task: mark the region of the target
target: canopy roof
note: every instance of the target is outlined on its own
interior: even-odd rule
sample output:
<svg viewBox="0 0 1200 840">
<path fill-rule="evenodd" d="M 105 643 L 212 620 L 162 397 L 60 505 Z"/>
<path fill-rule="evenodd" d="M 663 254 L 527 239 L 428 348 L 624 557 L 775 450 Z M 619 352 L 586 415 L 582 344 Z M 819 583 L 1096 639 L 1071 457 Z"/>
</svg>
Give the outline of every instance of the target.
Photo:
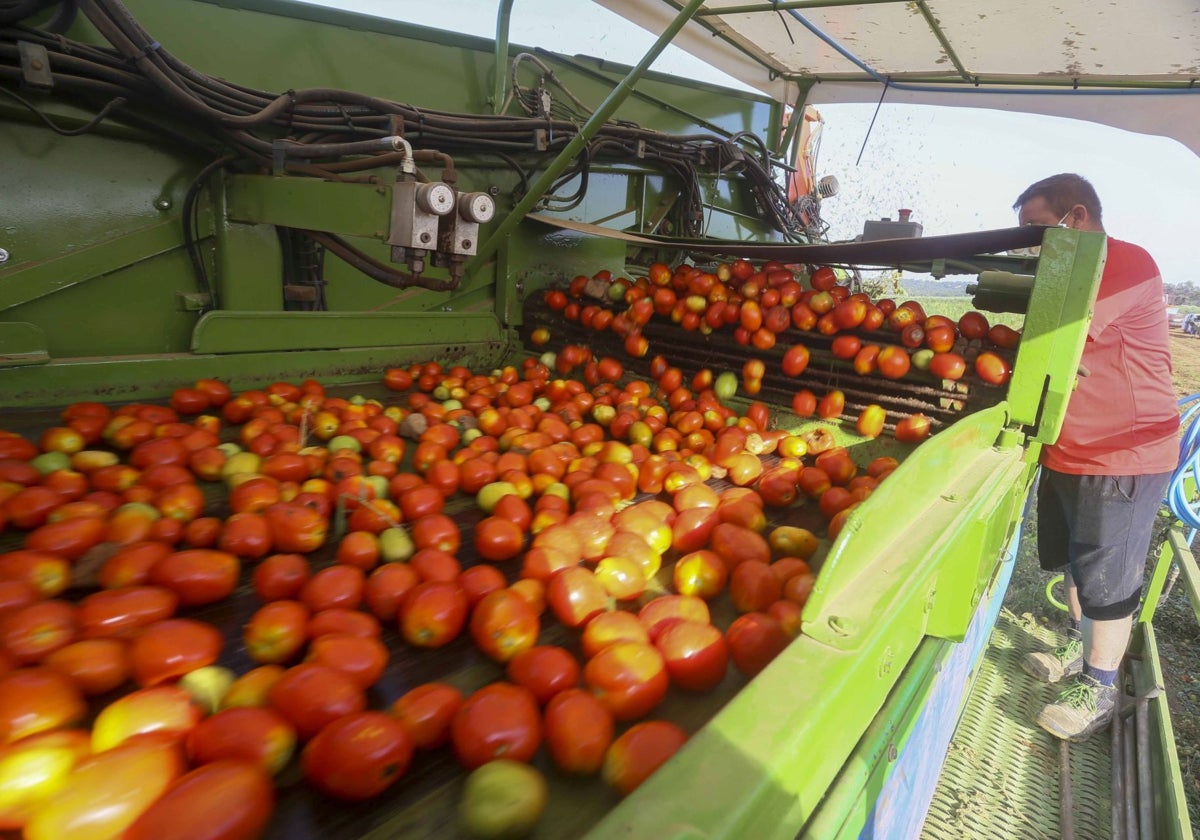
<svg viewBox="0 0 1200 840">
<path fill-rule="evenodd" d="M 808 103 L 885 101 L 1000 109 L 1085 119 L 1133 131 L 1172 137 L 1200 154 L 1200 5 L 1188 0 L 1157 0 L 1145 3 L 1081 0 L 718 0 L 705 0 L 673 43 L 779 101 L 793 102 L 809 83 Z M 656 34 L 678 15 L 683 0 L 594 0 Z"/>
</svg>

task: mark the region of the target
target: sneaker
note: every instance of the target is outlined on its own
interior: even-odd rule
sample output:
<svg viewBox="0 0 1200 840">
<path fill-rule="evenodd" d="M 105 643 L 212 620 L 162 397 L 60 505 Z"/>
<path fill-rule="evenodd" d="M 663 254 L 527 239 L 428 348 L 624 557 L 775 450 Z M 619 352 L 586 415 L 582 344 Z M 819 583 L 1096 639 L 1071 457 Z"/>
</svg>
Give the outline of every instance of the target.
<svg viewBox="0 0 1200 840">
<path fill-rule="evenodd" d="M 1045 706 L 1037 716 L 1035 723 L 1056 737 L 1070 741 L 1083 741 L 1110 723 L 1117 703 L 1117 689 L 1113 686 L 1104 686 L 1090 676 L 1080 674 L 1059 696 L 1055 702 Z"/>
<path fill-rule="evenodd" d="M 1083 664 L 1083 645 L 1081 639 L 1069 638 L 1067 642 L 1052 652 L 1041 651 L 1028 654 L 1022 661 L 1022 667 L 1027 673 L 1044 682 L 1054 683 L 1066 678 L 1075 676 L 1082 672 Z"/>
</svg>

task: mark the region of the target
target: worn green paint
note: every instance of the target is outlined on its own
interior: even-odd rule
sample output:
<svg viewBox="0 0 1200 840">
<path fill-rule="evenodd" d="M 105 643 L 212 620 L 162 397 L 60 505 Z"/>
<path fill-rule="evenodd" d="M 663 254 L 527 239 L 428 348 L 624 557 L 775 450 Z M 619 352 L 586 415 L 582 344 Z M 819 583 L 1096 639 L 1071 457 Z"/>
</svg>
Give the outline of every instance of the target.
<svg viewBox="0 0 1200 840">
<path fill-rule="evenodd" d="M 12 366 L 42 363 L 49 360 L 44 331 L 35 324 L 24 322 L 0 322 L 0 366 Z"/>
<path fill-rule="evenodd" d="M 226 210 L 230 221 L 326 231 L 347 235 L 386 239 L 391 215 L 391 188 L 389 184 L 378 185 L 327 181 L 306 177 L 247 175 L 234 175 L 227 180 Z"/>
<path fill-rule="evenodd" d="M 227 381 L 235 389 L 258 388 L 277 381 L 299 382 L 311 376 L 326 384 L 378 385 L 386 368 L 429 361 L 433 352 L 443 361 L 489 371 L 511 355 L 508 336 L 503 341 L 452 344 L 357 348 L 333 350 L 245 353 L 140 355 L 132 358 L 69 360 L 0 370 L 1 405 L 8 408 L 56 406 L 90 398 L 114 403 L 167 398 L 175 388 L 189 386 L 199 378 L 214 377 Z"/>
<path fill-rule="evenodd" d="M 222 311 L 207 313 L 197 324 L 191 348 L 197 354 L 267 352 L 271 351 L 393 347 L 397 348 L 422 347 L 432 356 L 458 344 L 503 343 L 504 337 L 499 323 L 492 313 L 404 313 L 240 312 Z"/>
</svg>

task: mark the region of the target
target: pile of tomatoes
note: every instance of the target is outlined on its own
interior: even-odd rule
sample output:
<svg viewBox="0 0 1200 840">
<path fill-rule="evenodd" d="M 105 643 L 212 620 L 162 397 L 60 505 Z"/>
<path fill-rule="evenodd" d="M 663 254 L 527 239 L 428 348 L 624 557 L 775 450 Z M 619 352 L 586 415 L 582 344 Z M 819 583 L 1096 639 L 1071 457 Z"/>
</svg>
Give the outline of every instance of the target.
<svg viewBox="0 0 1200 840">
<path fill-rule="evenodd" d="M 388 400 L 330 396 L 319 382 L 278 383 L 237 393 L 213 378 L 176 390 L 167 404 L 74 404 L 36 438 L 0 430 L 0 536 L 10 548 L 0 559 L 0 827 L 33 838 L 176 836 L 183 826 L 204 825 L 206 837 L 257 836 L 272 818 L 277 774 L 298 769 L 313 788 L 339 800 L 370 800 L 400 781 L 420 751 L 448 749 L 467 771 L 499 758 L 527 762 L 544 753 L 561 774 L 598 775 L 622 795 L 633 790 L 680 747 L 688 735 L 673 722 L 649 719 L 671 690 L 699 694 L 757 674 L 801 631 L 801 612 L 817 579 L 810 565 L 820 546 L 898 465 L 891 457 L 860 464 L 821 427 L 797 435 L 771 428 L 767 406 L 755 402 L 741 415 L 725 404 L 712 374 L 684 384 L 681 370 L 655 359 L 650 382 L 627 376 L 619 361 L 578 348 L 482 374 L 433 362 L 385 371 Z M 429 681 L 390 697 L 379 689 L 397 648 L 438 649 L 468 638 L 504 677 L 476 687 Z M 232 636 L 203 618 L 226 602 L 250 605 Z M 800 511 L 822 525 L 769 524 Z M 546 644 L 551 622 L 570 642 Z M 732 618 L 713 619 L 718 602 Z"/>
<path fill-rule="evenodd" d="M 673 270 L 661 262 L 650 266 L 647 275 L 634 281 L 602 271 L 591 277 L 577 276 L 566 289 L 549 289 L 544 296 L 549 309 L 588 329 L 615 332 L 629 355 L 642 358 L 653 350 L 644 329 L 654 317 L 704 335 L 728 329 L 737 343 L 765 353 L 779 347 L 779 368 L 787 378 L 798 378 L 809 365 L 810 348 L 799 340 L 785 348 L 777 343 L 795 334 L 821 336 L 832 357 L 849 364 L 857 375 L 899 380 L 916 368 L 941 381 L 956 382 L 972 372 L 983 384 L 1006 385 L 1012 374 L 1010 355 L 1020 342 L 1020 333 L 1005 324 L 990 325 L 985 315 L 971 310 L 956 321 L 941 315 L 928 315 L 917 301 L 875 300 L 840 283 L 833 268 L 817 267 L 802 285 L 793 269 L 773 261 L 758 267 L 743 259 L 706 269 L 683 263 Z M 844 411 L 845 395 L 834 388 L 820 397 L 805 388 L 796 390 L 792 409 L 801 417 L 839 418 Z M 750 357 L 741 370 L 741 386 L 752 396 L 760 391 L 766 367 L 761 358 Z M 879 406 L 870 406 L 859 419 L 860 433 L 880 432 L 885 415 Z M 550 342 L 552 330 L 543 326 L 530 334 L 535 345 Z M 899 434 L 917 440 L 908 427 Z"/>
</svg>

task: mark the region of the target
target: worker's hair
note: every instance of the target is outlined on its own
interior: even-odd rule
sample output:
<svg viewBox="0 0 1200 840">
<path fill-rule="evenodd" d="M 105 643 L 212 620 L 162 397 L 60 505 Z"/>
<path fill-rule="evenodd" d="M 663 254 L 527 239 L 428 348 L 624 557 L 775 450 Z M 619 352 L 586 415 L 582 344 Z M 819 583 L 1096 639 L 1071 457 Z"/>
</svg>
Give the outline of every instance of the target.
<svg viewBox="0 0 1200 840">
<path fill-rule="evenodd" d="M 1024 190 L 1014 203 L 1013 209 L 1018 211 L 1026 203 L 1035 197 L 1042 197 L 1050 209 L 1057 215 L 1064 215 L 1077 204 L 1083 205 L 1097 225 L 1102 224 L 1102 209 L 1100 200 L 1094 188 L 1089 181 L 1077 174 L 1064 173 L 1048 177 L 1033 184 Z"/>
</svg>

